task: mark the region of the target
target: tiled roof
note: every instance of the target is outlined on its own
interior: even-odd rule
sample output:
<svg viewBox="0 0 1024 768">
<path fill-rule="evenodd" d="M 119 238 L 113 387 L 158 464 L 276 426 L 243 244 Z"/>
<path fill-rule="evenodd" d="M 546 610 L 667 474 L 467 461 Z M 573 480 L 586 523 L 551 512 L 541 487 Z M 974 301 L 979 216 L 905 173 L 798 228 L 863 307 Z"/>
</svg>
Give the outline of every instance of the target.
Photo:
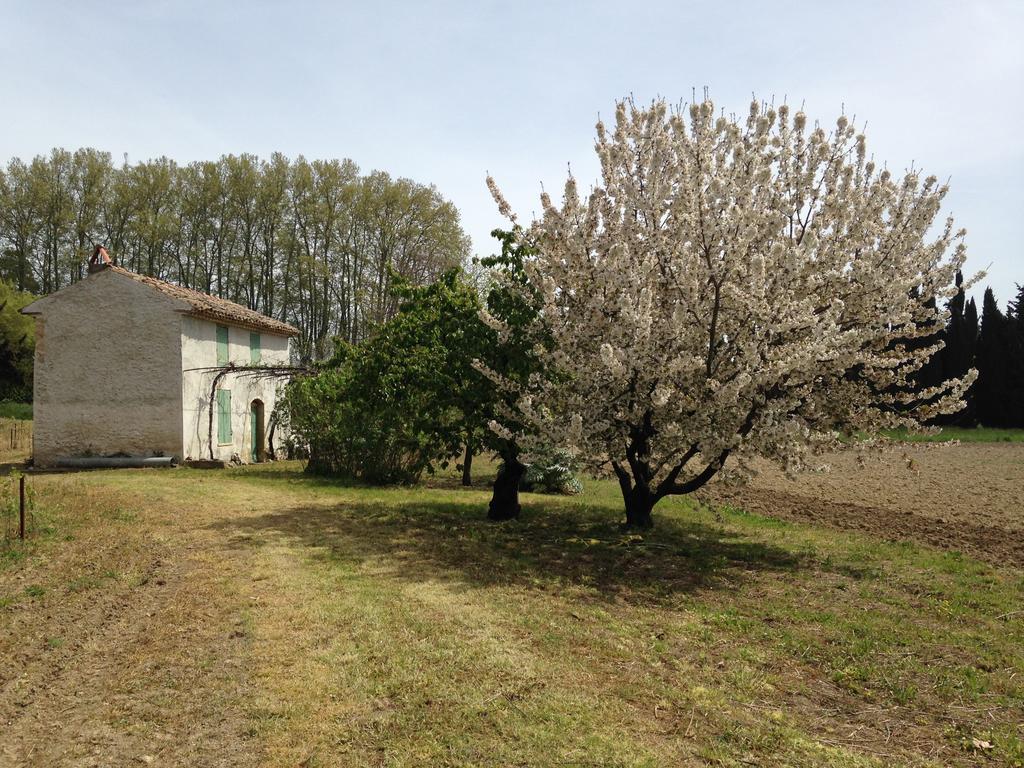
<svg viewBox="0 0 1024 768">
<path fill-rule="evenodd" d="M 288 336 L 295 336 L 299 334 L 298 329 L 287 323 L 271 318 L 233 302 L 151 277 L 139 274 L 118 266 L 109 265 L 103 271 L 109 270 L 151 287 L 170 297 L 188 303 L 192 308 L 190 314 L 210 320 Z"/>
</svg>

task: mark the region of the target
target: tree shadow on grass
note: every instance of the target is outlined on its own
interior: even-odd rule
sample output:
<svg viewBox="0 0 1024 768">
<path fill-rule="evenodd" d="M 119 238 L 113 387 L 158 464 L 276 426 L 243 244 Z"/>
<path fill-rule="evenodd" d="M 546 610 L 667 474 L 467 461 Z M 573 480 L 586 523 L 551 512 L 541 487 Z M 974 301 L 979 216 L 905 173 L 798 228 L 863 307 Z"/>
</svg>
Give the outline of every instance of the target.
<svg viewBox="0 0 1024 768">
<path fill-rule="evenodd" d="M 357 489 L 362 488 L 374 490 L 401 488 L 420 488 L 468 492 L 490 492 L 496 473 L 496 466 L 492 462 L 473 473 L 471 486 L 462 485 L 461 475 L 453 468 L 438 470 L 434 474 L 424 473 L 419 482 L 403 486 L 383 486 L 309 473 L 304 471 L 296 472 L 290 467 L 279 467 L 272 464 L 248 465 L 228 470 L 243 479 L 286 481 L 311 488 L 334 489 Z"/>
<path fill-rule="evenodd" d="M 554 501 L 525 505 L 519 520 L 495 524 L 482 519 L 480 501 L 427 500 L 421 501 L 344 501 L 330 507 L 297 507 L 252 517 L 226 519 L 212 525 L 230 535 L 233 545 L 260 546 L 279 536 L 309 547 L 314 558 L 356 565 L 369 561 L 392 570 L 389 575 L 414 581 L 445 579 L 477 586 L 509 585 L 540 589 L 578 588 L 596 597 L 640 602 L 669 600 L 673 595 L 713 587 L 733 587 L 755 571 L 793 571 L 803 563 L 800 555 L 697 520 L 663 516 L 655 529 L 640 536 L 623 532 L 605 509 Z"/>
</svg>

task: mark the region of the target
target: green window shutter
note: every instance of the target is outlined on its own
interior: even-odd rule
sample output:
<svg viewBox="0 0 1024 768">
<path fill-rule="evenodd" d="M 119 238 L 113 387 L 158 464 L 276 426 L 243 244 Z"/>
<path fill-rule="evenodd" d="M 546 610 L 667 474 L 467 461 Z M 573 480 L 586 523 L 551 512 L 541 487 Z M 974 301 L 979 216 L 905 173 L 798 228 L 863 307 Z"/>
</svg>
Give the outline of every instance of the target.
<svg viewBox="0 0 1024 768">
<path fill-rule="evenodd" d="M 250 362 L 253 364 L 257 364 L 261 363 L 261 335 L 257 332 L 250 332 Z"/>
<path fill-rule="evenodd" d="M 217 393 L 218 442 L 223 445 L 232 443 L 231 404 L 231 390 L 219 389 Z"/>
<path fill-rule="evenodd" d="M 229 356 L 228 329 L 226 326 L 216 325 L 217 352 L 217 366 L 226 366 L 229 362 Z"/>
</svg>

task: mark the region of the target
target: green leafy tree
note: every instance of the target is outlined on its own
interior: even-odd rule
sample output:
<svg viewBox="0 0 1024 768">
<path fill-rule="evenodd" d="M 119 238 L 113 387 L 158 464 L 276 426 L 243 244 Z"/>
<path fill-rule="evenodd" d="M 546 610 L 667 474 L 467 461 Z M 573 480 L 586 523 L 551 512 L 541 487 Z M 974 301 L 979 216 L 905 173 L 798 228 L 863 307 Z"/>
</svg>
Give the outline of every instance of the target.
<svg viewBox="0 0 1024 768">
<path fill-rule="evenodd" d="M 377 484 L 415 482 L 425 472 L 458 456 L 467 444 L 472 449 L 483 433 L 490 413 L 491 386 L 472 364 L 490 332 L 479 320 L 480 300 L 460 270 L 451 270 L 430 286 L 416 287 L 399 279 L 394 290 L 401 309 L 375 336 L 357 348 L 338 341 L 335 352 L 317 375 L 292 383 L 287 398 L 291 429 L 310 446 L 309 471 Z"/>
<path fill-rule="evenodd" d="M 462 453 L 463 485 L 471 484 L 472 458 L 489 442 L 490 432 L 487 425 L 494 415 L 494 387 L 476 367 L 475 361 L 498 343 L 497 334 L 480 320 L 481 300 L 477 290 L 463 270 L 457 269 L 445 273 L 431 285 L 419 287 L 397 277 L 393 291 L 400 307 L 398 314 L 386 327 L 387 335 L 394 346 L 392 352 L 397 356 L 426 347 L 433 347 L 443 366 L 416 380 L 414 385 L 426 388 L 435 406 L 434 423 L 426 426 L 437 433 L 437 444 L 442 447 L 435 460 L 445 463 Z"/>
<path fill-rule="evenodd" d="M 5 281 L 0 280 L 0 400 L 10 400 L 28 403 L 32 398 L 32 387 L 34 344 L 34 325 L 32 319 L 21 314 L 19 310 L 36 299 L 32 295 L 18 290 Z"/>
<path fill-rule="evenodd" d="M 32 167 L 15 157 L 9 163 L 4 174 L 0 174 L 0 243 L 3 247 L 3 277 L 12 280 L 18 291 L 38 290 L 39 286 L 35 273 L 39 261 L 35 247 L 41 227 L 41 216 L 43 205 L 43 194 L 42 185 Z"/>
<path fill-rule="evenodd" d="M 520 228 L 510 230 L 495 229 L 492 234 L 501 244 L 500 253 L 481 260 L 481 264 L 491 271 L 492 284 L 487 292 L 485 317 L 493 318 L 494 322 L 486 325 L 495 336 L 495 343 L 485 345 L 478 360 L 494 386 L 492 393 L 494 411 L 504 426 L 501 430 L 489 429 L 484 444 L 501 459 L 487 516 L 493 520 L 507 520 L 518 516 L 520 509 L 518 494 L 527 470 L 517 436 L 522 434 L 527 428 L 518 417 L 516 399 L 520 393 L 529 390 L 536 380 L 544 375 L 539 359 L 538 348 L 550 348 L 550 341 L 539 318 L 539 297 L 527 274 L 524 264 L 536 254 Z M 504 332 L 499 336 L 495 329 L 500 327 Z"/>
<path fill-rule="evenodd" d="M 487 285 L 476 288 L 463 270 L 450 270 L 429 286 L 418 286 L 397 276 L 392 277 L 398 312 L 375 336 L 357 348 L 341 343 L 319 375 L 292 384 L 288 397 L 291 429 L 310 446 L 310 470 L 370 482 L 412 482 L 438 463 L 444 465 L 462 454 L 463 482 L 469 483 L 472 458 L 479 451 L 494 452 L 501 461 L 488 511 L 489 519 L 504 520 L 520 514 L 518 495 L 527 468 L 514 432 L 492 429 L 496 417 L 522 431 L 515 421 L 511 391 L 529 389 L 542 373 L 537 362 L 537 348 L 549 344 L 537 319 L 536 297 L 523 267 L 533 252 L 518 231 L 494 231 L 502 247 L 499 254 L 482 260 Z M 571 488 L 571 482 L 559 480 L 558 489 Z"/>
</svg>

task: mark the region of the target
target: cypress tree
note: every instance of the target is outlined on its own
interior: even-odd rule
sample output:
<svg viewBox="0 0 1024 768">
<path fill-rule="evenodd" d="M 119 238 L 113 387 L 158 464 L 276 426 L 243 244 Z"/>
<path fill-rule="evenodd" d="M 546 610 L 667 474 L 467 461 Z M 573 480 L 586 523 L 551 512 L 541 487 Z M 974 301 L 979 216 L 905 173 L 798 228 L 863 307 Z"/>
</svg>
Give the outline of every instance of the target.
<svg viewBox="0 0 1024 768">
<path fill-rule="evenodd" d="M 1008 352 L 1007 376 L 1008 380 L 1009 396 L 1008 404 L 1010 421 L 1014 427 L 1024 428 L 1024 287 L 1018 284 L 1016 297 L 1008 305 L 1006 329 Z"/>
<path fill-rule="evenodd" d="M 977 367 L 977 353 L 979 330 L 979 318 L 975 300 L 971 297 L 966 305 L 963 318 L 963 358 L 966 362 L 965 372 L 972 367 Z M 966 404 L 963 414 L 963 426 L 976 426 L 978 422 L 977 411 L 977 383 L 967 391 L 965 396 Z"/>
<path fill-rule="evenodd" d="M 928 310 L 928 319 L 917 325 L 937 329 L 934 333 L 911 341 L 908 346 L 914 350 L 931 346 L 940 341 L 945 341 L 946 329 L 942 327 L 935 297 L 931 296 L 923 302 L 923 306 Z M 944 380 L 942 354 L 944 349 L 931 356 L 918 372 L 916 377 L 918 389 L 925 389 L 941 385 Z"/>
<path fill-rule="evenodd" d="M 968 302 L 964 314 L 965 336 L 969 341 L 969 358 L 973 363 L 977 350 L 977 343 L 979 332 L 979 317 L 975 301 L 972 297 Z"/>
<path fill-rule="evenodd" d="M 991 288 L 987 288 L 984 295 L 976 358 L 979 377 L 975 387 L 977 394 L 977 415 L 981 425 L 989 427 L 1002 427 L 1013 426 L 1013 410 L 1010 405 L 1011 389 L 1009 378 L 1009 321 L 999 309 Z"/>
<path fill-rule="evenodd" d="M 1024 324 L 1024 286 L 1016 283 L 1017 292 L 1016 296 L 1008 304 L 1008 316 L 1013 319 L 1019 324 Z"/>
<path fill-rule="evenodd" d="M 958 271 L 956 277 L 957 294 L 950 300 L 948 307 L 950 318 L 942 336 L 946 345 L 942 351 L 942 369 L 943 379 L 963 378 L 973 366 L 978 329 L 977 324 L 977 312 L 973 299 L 967 302 L 964 289 L 962 272 Z M 938 423 L 972 426 L 977 422 L 974 407 L 975 390 L 973 386 L 965 395 L 966 405 L 960 412 L 940 419 Z"/>
</svg>

